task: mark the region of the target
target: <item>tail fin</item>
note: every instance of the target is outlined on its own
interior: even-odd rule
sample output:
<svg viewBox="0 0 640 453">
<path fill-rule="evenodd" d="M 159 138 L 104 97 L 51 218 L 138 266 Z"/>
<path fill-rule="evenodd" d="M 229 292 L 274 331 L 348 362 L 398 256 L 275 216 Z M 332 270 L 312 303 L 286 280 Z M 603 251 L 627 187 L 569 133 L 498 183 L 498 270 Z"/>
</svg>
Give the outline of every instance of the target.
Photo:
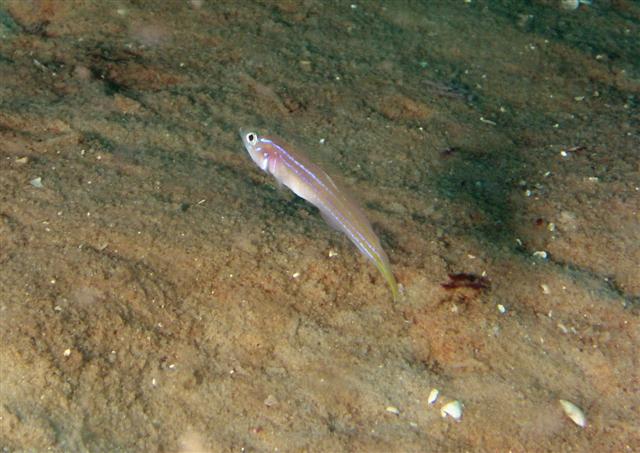
<svg viewBox="0 0 640 453">
<path fill-rule="evenodd" d="M 398 285 L 396 280 L 390 268 L 389 263 L 384 261 L 381 259 L 376 259 L 375 264 L 378 269 L 384 278 L 390 288 L 392 294 L 393 302 L 399 302 L 400 298 L 400 293 Z"/>
</svg>

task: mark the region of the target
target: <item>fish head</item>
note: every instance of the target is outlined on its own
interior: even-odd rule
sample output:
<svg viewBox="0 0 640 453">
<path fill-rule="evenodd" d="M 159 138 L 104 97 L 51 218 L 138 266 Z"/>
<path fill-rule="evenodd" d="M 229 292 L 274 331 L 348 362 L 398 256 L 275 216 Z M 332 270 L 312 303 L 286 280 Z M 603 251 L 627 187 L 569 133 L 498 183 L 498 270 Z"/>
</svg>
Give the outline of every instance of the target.
<svg viewBox="0 0 640 453">
<path fill-rule="evenodd" d="M 269 167 L 269 159 L 272 153 L 270 153 L 268 147 L 265 147 L 259 136 L 255 131 L 247 129 L 240 129 L 240 134 L 245 148 L 256 165 L 266 172 Z"/>
</svg>

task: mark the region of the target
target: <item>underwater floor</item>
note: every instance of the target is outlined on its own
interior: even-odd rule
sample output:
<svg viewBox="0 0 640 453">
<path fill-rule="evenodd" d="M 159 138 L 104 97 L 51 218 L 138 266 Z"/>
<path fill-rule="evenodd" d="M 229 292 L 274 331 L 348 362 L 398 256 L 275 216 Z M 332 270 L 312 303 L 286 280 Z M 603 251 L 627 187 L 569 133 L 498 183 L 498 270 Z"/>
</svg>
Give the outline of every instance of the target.
<svg viewBox="0 0 640 453">
<path fill-rule="evenodd" d="M 5 451 L 158 451 L 162 452 L 273 451 L 513 451 L 640 451 L 640 3 L 630 0 L 570 2 L 560 0 L 360 1 L 106 1 L 0 0 L 0 450 Z M 383 278 L 344 236 L 327 226 L 316 209 L 278 184 L 250 160 L 237 133 L 241 126 L 278 134 L 340 178 L 362 205 L 382 243 L 404 295 L 394 304 Z"/>
</svg>

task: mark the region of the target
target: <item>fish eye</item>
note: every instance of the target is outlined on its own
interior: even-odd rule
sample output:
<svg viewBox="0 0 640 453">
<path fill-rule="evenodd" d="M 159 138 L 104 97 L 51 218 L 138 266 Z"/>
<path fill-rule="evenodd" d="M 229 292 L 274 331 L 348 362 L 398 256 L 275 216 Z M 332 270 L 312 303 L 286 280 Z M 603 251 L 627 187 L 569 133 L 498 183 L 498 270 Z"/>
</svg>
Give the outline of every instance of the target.
<svg viewBox="0 0 640 453">
<path fill-rule="evenodd" d="M 255 133 L 251 132 L 250 132 L 246 134 L 246 139 L 248 143 L 252 145 L 256 145 L 257 143 L 257 136 Z"/>
</svg>

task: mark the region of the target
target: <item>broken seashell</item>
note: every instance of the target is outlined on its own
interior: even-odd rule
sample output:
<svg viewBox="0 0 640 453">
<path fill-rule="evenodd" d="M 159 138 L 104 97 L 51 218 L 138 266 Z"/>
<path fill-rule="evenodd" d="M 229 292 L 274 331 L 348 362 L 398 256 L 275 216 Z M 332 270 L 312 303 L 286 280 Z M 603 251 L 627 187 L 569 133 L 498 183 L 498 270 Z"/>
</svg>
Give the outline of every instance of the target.
<svg viewBox="0 0 640 453">
<path fill-rule="evenodd" d="M 385 410 L 390 413 L 395 415 L 399 415 L 400 414 L 400 410 L 397 407 L 393 406 L 387 406 Z"/>
<path fill-rule="evenodd" d="M 461 419 L 463 406 L 459 401 L 455 400 L 448 403 L 443 406 L 440 411 L 442 417 L 449 416 L 456 420 Z"/>
<path fill-rule="evenodd" d="M 439 394 L 439 390 L 435 388 L 433 388 L 429 393 L 427 401 L 429 405 L 431 405 L 435 403 L 438 398 Z"/>
<path fill-rule="evenodd" d="M 560 0 L 559 5 L 562 9 L 569 10 L 575 10 L 582 4 L 587 5 L 591 5 L 591 0 Z"/>
<path fill-rule="evenodd" d="M 577 425 L 583 428 L 587 426 L 586 418 L 582 410 L 574 404 L 566 400 L 560 399 L 559 402 L 566 415 Z"/>
</svg>

